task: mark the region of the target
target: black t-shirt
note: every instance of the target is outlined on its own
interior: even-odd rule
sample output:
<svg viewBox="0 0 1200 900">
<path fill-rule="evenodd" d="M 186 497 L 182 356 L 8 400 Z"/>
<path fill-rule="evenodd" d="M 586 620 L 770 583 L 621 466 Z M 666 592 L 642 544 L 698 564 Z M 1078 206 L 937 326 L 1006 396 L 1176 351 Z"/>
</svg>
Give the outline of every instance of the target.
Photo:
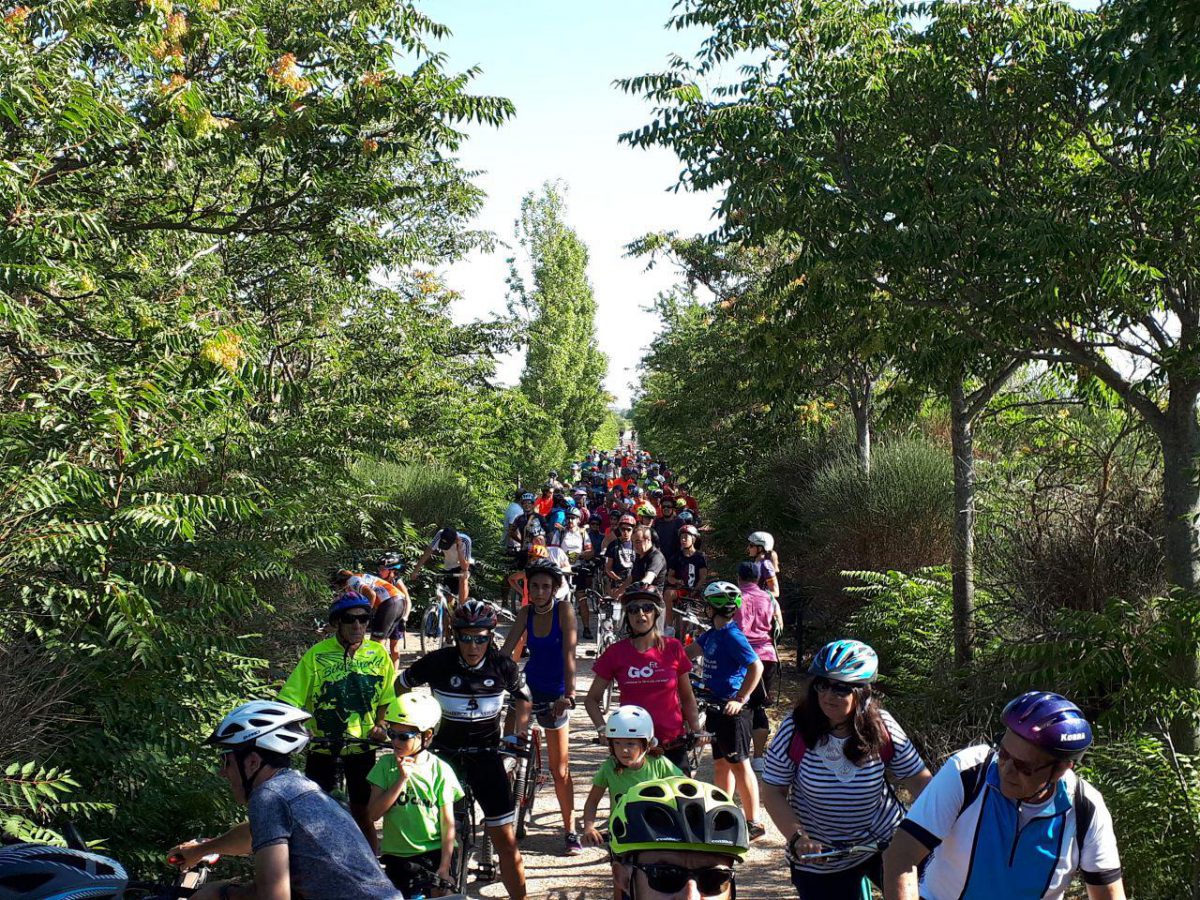
<svg viewBox="0 0 1200 900">
<path fill-rule="evenodd" d="M 534 523 L 544 530 L 544 520 L 536 512 L 532 512 L 520 514 L 514 521 L 512 526 L 522 543 L 522 549 L 528 549 L 532 542 L 534 535 Z"/>
<path fill-rule="evenodd" d="M 667 569 L 667 562 L 663 554 L 657 548 L 652 548 L 645 554 L 636 558 L 632 566 L 630 577 L 631 583 L 642 582 L 648 573 L 654 573 L 654 578 L 651 583 L 661 591 L 665 584 Z"/>
<path fill-rule="evenodd" d="M 609 545 L 605 553 L 606 559 L 612 562 L 612 568 L 619 578 L 624 579 L 631 569 L 636 555 L 631 542 L 622 542 L 614 539 Z"/>
<path fill-rule="evenodd" d="M 699 571 L 707 568 L 707 561 L 705 556 L 701 551 L 696 551 L 690 556 L 677 555 L 673 568 L 673 573 L 679 581 L 681 586 L 690 590 L 697 588 L 697 582 Z"/>
<path fill-rule="evenodd" d="M 667 558 L 673 561 L 678 554 L 679 550 L 678 534 L 682 524 L 677 514 L 670 519 L 660 519 L 654 523 L 653 530 L 657 539 L 655 543 Z"/>
<path fill-rule="evenodd" d="M 433 742 L 436 747 L 447 749 L 498 747 L 501 736 L 501 718 L 504 711 L 504 697 L 506 693 L 518 700 L 531 700 L 523 675 L 511 657 L 505 656 L 493 644 L 488 650 L 480 664 L 473 669 L 467 667 L 456 647 L 440 648 L 418 659 L 398 677 L 406 689 L 428 684 L 442 709 L 442 722 Z"/>
</svg>

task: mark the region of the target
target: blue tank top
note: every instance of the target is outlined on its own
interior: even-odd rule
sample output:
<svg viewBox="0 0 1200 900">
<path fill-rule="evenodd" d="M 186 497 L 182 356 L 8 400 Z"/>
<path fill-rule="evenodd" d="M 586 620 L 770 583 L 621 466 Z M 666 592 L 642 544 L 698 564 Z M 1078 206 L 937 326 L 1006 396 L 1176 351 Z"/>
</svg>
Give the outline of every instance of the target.
<svg viewBox="0 0 1200 900">
<path fill-rule="evenodd" d="M 552 624 L 549 633 L 543 637 L 536 636 L 534 629 L 535 612 L 532 606 L 528 607 L 526 630 L 526 645 L 529 650 L 529 657 L 524 670 L 526 681 L 533 690 L 543 694 L 549 694 L 557 698 L 563 695 L 565 691 L 563 648 L 563 635 L 560 623 L 559 601 L 555 601 L 551 610 Z"/>
</svg>

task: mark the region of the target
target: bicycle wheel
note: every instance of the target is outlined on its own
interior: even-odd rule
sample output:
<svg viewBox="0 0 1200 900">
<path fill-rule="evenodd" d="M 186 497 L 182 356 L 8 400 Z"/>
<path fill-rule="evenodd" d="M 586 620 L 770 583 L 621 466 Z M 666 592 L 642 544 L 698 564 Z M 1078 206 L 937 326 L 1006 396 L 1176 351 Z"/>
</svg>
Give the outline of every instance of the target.
<svg viewBox="0 0 1200 900">
<path fill-rule="evenodd" d="M 461 816 L 456 815 L 456 844 L 451 868 L 452 878 L 456 885 L 459 893 L 466 894 L 471 869 L 476 857 L 476 841 L 474 817 L 474 798 L 468 793 L 463 802 L 465 807 Z"/>
<path fill-rule="evenodd" d="M 512 786 L 513 795 L 517 816 L 515 830 L 517 839 L 525 839 L 527 832 L 527 818 L 531 807 L 530 800 L 529 784 L 533 775 L 529 756 L 517 759 Z"/>
<path fill-rule="evenodd" d="M 527 815 L 531 817 L 534 808 L 537 793 L 547 774 L 543 765 L 540 734 L 537 742 L 533 747 L 526 780 L 526 805 Z"/>
<path fill-rule="evenodd" d="M 420 644 L 422 656 L 440 645 L 440 639 L 441 625 L 438 605 L 431 605 L 425 612 L 422 617 L 420 632 Z M 434 644 L 434 639 L 438 639 L 438 644 Z"/>
</svg>

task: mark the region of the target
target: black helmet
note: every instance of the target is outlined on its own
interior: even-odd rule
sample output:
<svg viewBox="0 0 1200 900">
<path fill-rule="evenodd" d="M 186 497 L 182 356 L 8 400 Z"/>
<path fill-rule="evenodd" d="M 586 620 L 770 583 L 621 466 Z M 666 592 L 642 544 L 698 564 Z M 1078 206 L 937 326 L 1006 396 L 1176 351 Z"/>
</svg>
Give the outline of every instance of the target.
<svg viewBox="0 0 1200 900">
<path fill-rule="evenodd" d="M 406 563 L 403 557 L 398 553 L 393 551 L 389 551 L 381 555 L 377 562 L 377 568 L 384 569 L 384 568 L 399 571 L 405 568 Z"/>
<path fill-rule="evenodd" d="M 547 558 L 535 558 L 529 562 L 525 570 L 526 579 L 530 579 L 537 574 L 548 574 L 553 578 L 556 588 L 561 585 L 564 575 L 560 568 L 551 560 Z"/>
<path fill-rule="evenodd" d="M 454 546 L 458 533 L 456 528 L 451 525 L 444 525 L 439 531 L 436 537 L 436 544 L 439 549 L 447 550 Z"/>
</svg>

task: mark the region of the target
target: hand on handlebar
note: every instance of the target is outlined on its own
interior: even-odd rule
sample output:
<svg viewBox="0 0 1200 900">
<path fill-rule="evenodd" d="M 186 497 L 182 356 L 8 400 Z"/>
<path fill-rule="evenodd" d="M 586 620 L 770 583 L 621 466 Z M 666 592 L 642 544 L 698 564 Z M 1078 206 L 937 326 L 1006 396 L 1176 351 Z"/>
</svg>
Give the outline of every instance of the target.
<svg viewBox="0 0 1200 900">
<path fill-rule="evenodd" d="M 216 855 L 205 849 L 208 842 L 204 840 L 189 840 L 175 846 L 168 851 L 167 860 L 170 865 L 176 866 L 183 871 L 188 871 L 212 856 L 211 862 L 216 862 Z"/>
<path fill-rule="evenodd" d="M 827 850 L 827 847 L 819 842 L 813 840 L 802 832 L 797 830 L 788 843 L 788 850 L 793 856 L 798 857 L 810 854 L 814 854 L 821 853 Z M 819 863 L 821 860 L 812 860 L 809 862 Z"/>
</svg>

